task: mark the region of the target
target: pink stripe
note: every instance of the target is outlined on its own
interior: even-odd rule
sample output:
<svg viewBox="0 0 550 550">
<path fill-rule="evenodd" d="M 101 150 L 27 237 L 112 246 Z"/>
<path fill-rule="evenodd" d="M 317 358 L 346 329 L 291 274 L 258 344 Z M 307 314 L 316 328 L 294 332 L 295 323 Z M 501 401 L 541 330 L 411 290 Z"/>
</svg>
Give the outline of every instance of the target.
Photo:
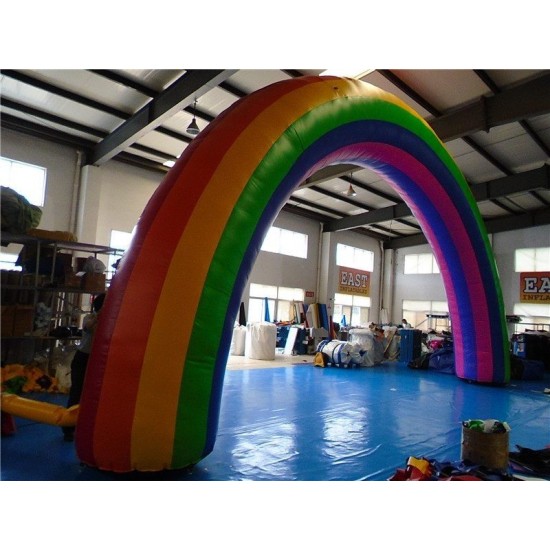
<svg viewBox="0 0 550 550">
<path fill-rule="evenodd" d="M 492 376 L 493 358 L 488 309 L 478 261 L 460 215 L 452 201 L 433 174 L 422 164 L 412 156 L 395 146 L 372 142 L 365 142 L 338 149 L 326 157 L 309 172 L 314 173 L 319 166 L 359 159 L 380 161 L 401 171 L 417 185 L 432 201 L 448 230 L 459 256 L 463 272 L 467 281 L 470 303 L 476 307 L 473 317 L 476 340 L 476 352 L 478 369 L 475 377 L 481 380 L 490 380 Z M 413 200 L 403 191 L 397 182 L 391 181 L 382 173 L 387 182 L 398 191 L 422 226 L 438 260 L 443 277 L 452 319 L 459 321 L 452 324 L 455 338 L 455 364 L 458 377 L 463 376 L 467 359 L 463 347 L 456 344 L 463 342 L 463 335 L 458 312 L 458 300 L 451 282 L 448 265 L 442 252 L 437 236 L 431 228 L 426 218 L 415 205 Z"/>
</svg>

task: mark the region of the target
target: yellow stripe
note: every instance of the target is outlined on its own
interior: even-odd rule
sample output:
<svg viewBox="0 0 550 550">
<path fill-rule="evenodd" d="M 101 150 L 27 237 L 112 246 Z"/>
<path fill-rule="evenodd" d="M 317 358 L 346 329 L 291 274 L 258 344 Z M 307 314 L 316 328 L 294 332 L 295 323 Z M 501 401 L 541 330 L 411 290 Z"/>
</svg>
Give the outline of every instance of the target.
<svg viewBox="0 0 550 550">
<path fill-rule="evenodd" d="M 365 87 L 352 81 L 337 80 L 318 82 L 286 94 L 259 115 L 235 140 L 209 182 L 197 204 L 190 220 L 179 241 L 159 299 L 148 341 L 137 399 L 132 436 L 132 460 L 140 463 L 147 462 L 150 457 L 171 457 L 182 374 L 196 312 L 204 283 L 220 238 L 230 215 L 249 178 L 275 141 L 291 124 L 305 112 L 336 98 L 333 86 L 337 84 L 340 96 L 365 96 Z M 154 409 L 164 425 L 170 420 L 169 433 L 158 431 L 158 418 L 150 414 Z M 172 335 L 167 350 L 166 335 Z M 204 142 L 204 148 L 214 144 Z M 168 219 L 156 223 L 169 223 Z"/>
</svg>

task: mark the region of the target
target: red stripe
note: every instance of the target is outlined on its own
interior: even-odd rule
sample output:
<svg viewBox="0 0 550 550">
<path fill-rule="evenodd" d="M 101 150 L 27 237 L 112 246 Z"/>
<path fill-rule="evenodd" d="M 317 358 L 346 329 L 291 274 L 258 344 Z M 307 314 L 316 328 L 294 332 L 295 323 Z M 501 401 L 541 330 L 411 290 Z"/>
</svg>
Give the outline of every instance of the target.
<svg viewBox="0 0 550 550">
<path fill-rule="evenodd" d="M 98 360 L 105 366 L 95 369 L 90 387 L 96 387 L 96 394 L 89 398 L 91 402 L 99 402 L 93 418 L 83 419 L 83 423 L 87 421 L 87 445 L 82 441 L 78 447 L 80 453 L 94 459 L 86 462 L 111 463 L 114 471 L 131 470 L 130 444 L 134 407 L 138 389 L 143 359 L 156 306 L 175 249 L 197 202 L 225 154 L 240 134 L 265 110 L 284 95 L 319 79 L 306 79 L 290 80 L 273 87 L 270 92 L 264 91 L 256 99 L 252 93 L 246 101 L 238 103 L 219 117 L 190 145 L 162 183 L 147 206 L 139 223 L 132 247 L 124 261 L 123 269 L 117 274 L 109 293 L 123 293 L 123 299 L 111 301 L 111 307 L 102 314 L 110 319 L 98 334 L 104 350 Z M 200 147 L 201 142 L 208 138 L 216 148 Z M 225 123 L 218 131 L 218 125 L 230 116 L 232 121 Z M 84 397 L 82 410 L 86 410 Z"/>
</svg>

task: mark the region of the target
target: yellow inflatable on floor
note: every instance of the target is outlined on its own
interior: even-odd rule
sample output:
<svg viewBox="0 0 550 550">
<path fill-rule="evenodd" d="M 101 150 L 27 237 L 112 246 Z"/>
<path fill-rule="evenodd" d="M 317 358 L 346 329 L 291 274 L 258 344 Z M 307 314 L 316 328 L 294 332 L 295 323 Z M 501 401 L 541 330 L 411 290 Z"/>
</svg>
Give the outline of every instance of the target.
<svg viewBox="0 0 550 550">
<path fill-rule="evenodd" d="M 78 415 L 79 405 L 75 405 L 69 408 L 62 407 L 62 406 L 21 397 L 14 394 L 3 393 L 1 397 L 1 410 L 6 413 L 16 416 L 25 418 L 39 422 L 62 427 L 75 426 L 77 421 Z"/>
</svg>

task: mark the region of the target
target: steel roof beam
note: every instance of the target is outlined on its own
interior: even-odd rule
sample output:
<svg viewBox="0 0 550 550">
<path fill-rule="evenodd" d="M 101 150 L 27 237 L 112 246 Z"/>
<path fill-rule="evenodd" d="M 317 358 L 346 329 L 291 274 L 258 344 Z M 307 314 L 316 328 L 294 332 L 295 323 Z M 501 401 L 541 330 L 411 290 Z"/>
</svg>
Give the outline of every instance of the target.
<svg viewBox="0 0 550 550">
<path fill-rule="evenodd" d="M 471 190 L 477 202 L 496 199 L 515 193 L 527 192 L 538 189 L 550 189 L 550 165 L 543 165 L 542 167 L 530 171 L 503 177 L 493 181 L 471 185 Z M 395 205 L 370 211 L 327 223 L 324 228 L 325 232 L 345 230 L 364 225 L 372 224 L 412 215 L 411 211 L 404 202 L 400 202 Z"/>
<path fill-rule="evenodd" d="M 364 170 L 362 167 L 352 164 L 340 164 L 336 165 L 331 165 L 321 168 L 301 183 L 297 189 L 307 188 L 319 183 L 342 177 L 356 171 Z"/>
<path fill-rule="evenodd" d="M 57 130 L 7 114 L 3 113 L 1 117 L 1 127 L 20 132 L 35 137 L 82 150 L 85 153 L 90 153 L 95 143 L 91 141 Z M 128 152 L 121 152 L 114 160 L 135 166 L 141 167 L 155 172 L 166 173 L 168 168 L 159 163 Z"/>
<path fill-rule="evenodd" d="M 50 141 L 75 148 L 79 148 L 85 151 L 90 151 L 94 144 L 93 141 L 76 136 L 27 120 L 6 113 L 2 113 L 0 119 L 1 127 L 20 132 L 40 139 L 44 139 Z"/>
<path fill-rule="evenodd" d="M 288 212 L 296 215 L 323 223 L 330 220 L 327 216 L 298 206 L 289 204 L 288 203 L 283 206 L 282 211 Z M 365 228 L 360 227 L 352 230 L 350 230 L 356 233 L 373 238 L 379 241 L 387 242 L 390 238 L 387 236 Z"/>
<path fill-rule="evenodd" d="M 472 184 L 471 189 L 476 201 L 496 199 L 517 193 L 527 192 L 538 189 L 550 189 L 550 165 L 546 164 L 541 167 L 528 171 L 504 177 L 484 183 Z"/>
<path fill-rule="evenodd" d="M 138 92 L 151 98 L 156 96 L 157 92 L 153 89 L 147 86 L 135 81 L 116 72 L 111 70 L 98 70 L 90 69 L 88 71 L 108 79 L 112 81 L 122 85 L 133 89 Z"/>
<path fill-rule="evenodd" d="M 166 120 L 193 102 L 195 97 L 202 95 L 236 72 L 235 70 L 190 70 L 131 117 L 96 146 L 87 160 L 87 164 L 100 165 L 112 158 L 145 135 L 159 126 Z"/>
<path fill-rule="evenodd" d="M 550 208 L 545 208 L 539 210 L 518 215 L 506 216 L 485 220 L 485 225 L 488 233 L 493 234 L 510 231 L 541 226 L 550 224 Z M 422 232 L 420 234 L 392 239 L 384 243 L 384 249 L 396 249 L 420 245 L 427 244 L 427 240 Z"/>
<path fill-rule="evenodd" d="M 83 96 L 58 87 L 27 75 L 18 71 L 1 69 L 0 74 L 1 74 L 28 85 L 86 106 L 124 120 L 129 118 L 131 114 L 120 110 Z"/>
<path fill-rule="evenodd" d="M 479 131 L 487 131 L 496 126 L 518 121 L 549 113 L 550 109 L 550 71 L 539 77 L 506 89 L 490 97 L 482 97 L 470 104 L 439 116 L 427 121 L 442 141 L 448 141 L 466 136 Z"/>
<path fill-rule="evenodd" d="M 361 226 L 369 225 L 374 223 L 378 223 L 404 217 L 411 216 L 412 212 L 403 201 L 397 204 L 387 207 L 372 210 L 356 215 L 332 221 L 326 224 L 324 228 L 324 232 L 332 232 L 351 229 Z"/>
<path fill-rule="evenodd" d="M 108 135 L 106 132 L 63 118 L 11 100 L 7 98 L 2 98 L 1 102 L 3 107 L 11 109 L 52 123 L 100 138 L 104 138 Z"/>
</svg>

